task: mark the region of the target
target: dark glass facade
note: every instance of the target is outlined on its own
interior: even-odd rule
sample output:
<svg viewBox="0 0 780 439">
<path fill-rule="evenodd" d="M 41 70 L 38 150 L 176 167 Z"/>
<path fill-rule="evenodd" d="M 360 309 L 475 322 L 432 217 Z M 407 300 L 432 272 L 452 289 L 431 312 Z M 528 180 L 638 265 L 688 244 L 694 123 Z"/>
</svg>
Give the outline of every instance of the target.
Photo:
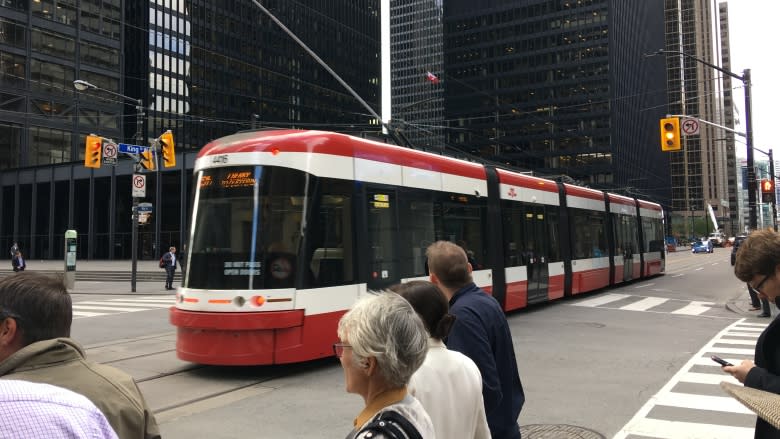
<svg viewBox="0 0 780 439">
<path fill-rule="evenodd" d="M 662 64 L 645 62 L 644 55 L 664 46 L 663 0 L 586 0 L 567 2 L 536 0 L 493 0 L 481 3 L 479 10 L 469 1 L 453 0 L 445 3 L 445 101 L 449 144 L 498 162 L 533 170 L 541 175 L 571 179 L 594 187 L 619 189 L 669 204 L 668 158 L 661 154 L 658 137 L 658 120 L 666 112 L 665 73 Z"/>
<path fill-rule="evenodd" d="M 173 131 L 177 152 L 177 166 L 147 173 L 146 196 L 139 200 L 154 205 L 150 223 L 139 225 L 138 255 L 142 258 L 159 258 L 160 249 L 185 243 L 194 159 L 199 148 L 212 139 L 252 127 L 319 128 L 350 133 L 377 132 L 378 124 L 330 74 L 250 2 L 234 0 L 217 2 L 194 0 L 43 0 L 39 2 L 5 1 L 0 16 L 0 246 L 19 241 L 27 258 L 62 258 L 64 230 L 75 229 L 79 235 L 79 259 L 129 259 L 131 255 L 131 177 L 133 170 L 131 157 L 120 157 L 118 164 L 94 170 L 82 167 L 85 136 L 92 132 L 119 142 L 148 144 L 167 130 Z M 317 0 L 291 1 L 276 0 L 263 3 L 372 106 L 379 109 L 379 1 Z M 75 92 L 72 81 L 79 78 L 131 100 L 96 91 Z M 132 100 L 144 102 L 140 115 Z"/>
</svg>

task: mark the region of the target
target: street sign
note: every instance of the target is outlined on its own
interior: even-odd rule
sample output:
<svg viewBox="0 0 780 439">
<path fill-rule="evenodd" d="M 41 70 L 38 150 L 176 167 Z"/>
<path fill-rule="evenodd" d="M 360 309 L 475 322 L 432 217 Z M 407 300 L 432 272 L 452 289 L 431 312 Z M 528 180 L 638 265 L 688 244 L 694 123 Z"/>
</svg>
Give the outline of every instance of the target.
<svg viewBox="0 0 780 439">
<path fill-rule="evenodd" d="M 153 207 L 152 203 L 146 202 L 142 203 L 138 203 L 137 208 L 137 212 L 151 212 L 153 211 Z"/>
<path fill-rule="evenodd" d="M 146 176 L 139 174 L 133 174 L 132 179 L 132 197 L 141 198 L 146 196 Z"/>
<path fill-rule="evenodd" d="M 116 165 L 117 161 L 117 145 L 113 143 L 105 141 L 103 144 L 103 154 L 102 163 L 108 165 Z"/>
<path fill-rule="evenodd" d="M 698 135 L 699 133 L 700 125 L 698 120 L 691 118 L 683 118 L 681 125 L 681 130 L 684 135 Z"/>
<path fill-rule="evenodd" d="M 149 149 L 149 147 L 145 146 L 121 143 L 118 144 L 119 152 L 131 154 L 139 154 Z"/>
</svg>

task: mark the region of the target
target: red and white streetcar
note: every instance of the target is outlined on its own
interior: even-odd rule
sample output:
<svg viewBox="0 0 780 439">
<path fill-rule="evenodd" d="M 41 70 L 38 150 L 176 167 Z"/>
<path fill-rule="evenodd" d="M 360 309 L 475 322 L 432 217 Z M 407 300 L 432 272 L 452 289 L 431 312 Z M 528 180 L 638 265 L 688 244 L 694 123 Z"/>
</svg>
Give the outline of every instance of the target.
<svg viewBox="0 0 780 439">
<path fill-rule="evenodd" d="M 435 240 L 450 240 L 464 247 L 474 268 L 474 281 L 497 299 L 508 311 L 665 272 L 663 210 L 658 204 L 535 177 L 491 166 L 330 132 L 297 130 L 273 130 L 237 133 L 208 143 L 199 154 L 194 168 L 195 192 L 187 258 L 188 270 L 169 319 L 177 328 L 177 353 L 180 359 L 202 364 L 249 365 L 291 363 L 331 356 L 338 320 L 362 294 L 413 279 L 426 279 L 425 248 Z"/>
</svg>

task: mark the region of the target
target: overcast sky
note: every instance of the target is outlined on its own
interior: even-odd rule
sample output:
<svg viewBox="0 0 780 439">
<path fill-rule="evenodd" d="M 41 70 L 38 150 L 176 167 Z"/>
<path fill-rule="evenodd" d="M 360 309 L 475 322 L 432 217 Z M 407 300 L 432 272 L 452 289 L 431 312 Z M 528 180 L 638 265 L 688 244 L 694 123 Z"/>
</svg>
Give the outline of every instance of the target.
<svg viewBox="0 0 780 439">
<path fill-rule="evenodd" d="M 777 37 L 780 32 L 780 3 L 776 0 L 728 0 L 731 59 L 731 71 L 740 75 L 747 68 L 751 69 L 752 85 L 752 97 L 754 146 L 765 151 L 772 147 L 776 160 L 780 158 L 780 124 L 778 106 L 780 102 L 780 92 L 778 88 L 780 72 L 780 42 Z M 735 90 L 734 96 L 743 126 L 739 131 L 744 131 L 744 96 L 740 90 Z M 757 152 L 754 157 L 756 161 L 766 160 L 766 155 Z M 734 87 L 741 87 L 739 80 L 732 82 Z M 745 157 L 743 145 L 740 156 Z"/>
</svg>

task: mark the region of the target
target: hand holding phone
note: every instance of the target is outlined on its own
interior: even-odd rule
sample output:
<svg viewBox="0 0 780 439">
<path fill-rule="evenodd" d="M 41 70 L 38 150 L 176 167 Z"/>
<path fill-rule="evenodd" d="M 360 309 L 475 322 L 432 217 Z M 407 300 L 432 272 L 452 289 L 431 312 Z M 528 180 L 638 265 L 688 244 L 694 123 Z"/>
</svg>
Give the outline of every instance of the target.
<svg viewBox="0 0 780 439">
<path fill-rule="evenodd" d="M 717 356 L 713 355 L 712 354 L 711 358 L 714 362 L 718 363 L 722 366 L 732 366 L 734 365 L 730 363 Z"/>
</svg>

